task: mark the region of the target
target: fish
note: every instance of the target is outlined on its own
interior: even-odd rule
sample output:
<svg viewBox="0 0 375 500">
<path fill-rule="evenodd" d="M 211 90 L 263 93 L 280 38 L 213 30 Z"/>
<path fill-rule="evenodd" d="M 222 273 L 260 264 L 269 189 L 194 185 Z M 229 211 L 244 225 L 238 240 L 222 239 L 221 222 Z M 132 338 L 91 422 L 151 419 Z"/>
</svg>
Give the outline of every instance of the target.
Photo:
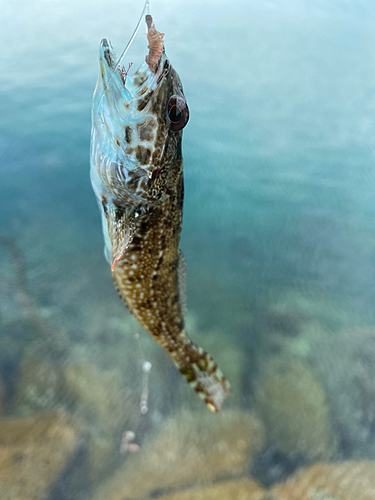
<svg viewBox="0 0 375 500">
<path fill-rule="evenodd" d="M 106 257 L 110 264 L 113 281 L 122 300 L 148 333 L 169 355 L 185 379 L 213 412 L 218 413 L 224 399 L 231 391 L 229 383 L 212 357 L 187 336 L 185 316 L 185 285 L 186 263 L 179 246 L 182 226 L 184 190 L 182 146 L 182 133 L 189 119 L 189 110 L 180 78 L 167 57 L 164 45 L 164 34 L 156 30 L 147 2 L 129 47 L 144 18 L 148 43 L 148 53 L 137 71 L 131 76 L 120 63 L 124 55 L 118 61 L 110 41 L 106 38 L 101 41 L 99 53 L 100 72 L 93 99 L 90 163 L 91 180 L 101 214 Z"/>
</svg>

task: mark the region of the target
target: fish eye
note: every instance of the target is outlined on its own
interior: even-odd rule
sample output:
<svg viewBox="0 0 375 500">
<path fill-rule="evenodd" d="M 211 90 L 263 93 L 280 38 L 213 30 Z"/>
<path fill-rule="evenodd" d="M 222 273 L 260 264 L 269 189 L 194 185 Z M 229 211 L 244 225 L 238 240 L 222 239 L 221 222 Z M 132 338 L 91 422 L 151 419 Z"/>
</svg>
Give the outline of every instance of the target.
<svg viewBox="0 0 375 500">
<path fill-rule="evenodd" d="M 179 96 L 172 96 L 169 100 L 167 107 L 167 117 L 169 124 L 169 128 L 173 131 L 178 131 L 182 129 L 187 123 L 189 118 L 189 110 L 185 99 Z"/>
</svg>

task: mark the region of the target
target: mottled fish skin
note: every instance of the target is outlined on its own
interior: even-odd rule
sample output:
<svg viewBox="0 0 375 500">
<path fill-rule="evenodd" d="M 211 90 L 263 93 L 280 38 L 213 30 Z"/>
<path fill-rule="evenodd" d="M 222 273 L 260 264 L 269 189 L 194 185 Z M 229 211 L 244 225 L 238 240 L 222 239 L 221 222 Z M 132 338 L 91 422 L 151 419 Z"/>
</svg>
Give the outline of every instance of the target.
<svg viewBox="0 0 375 500">
<path fill-rule="evenodd" d="M 112 277 L 121 298 L 146 330 L 171 357 L 183 375 L 212 411 L 217 412 L 230 389 L 229 384 L 211 356 L 189 339 L 186 333 L 184 314 L 184 259 L 179 247 L 182 222 L 184 188 L 181 144 L 182 130 L 188 119 L 188 110 L 179 76 L 170 64 L 163 50 L 158 64 L 154 68 L 155 58 L 148 57 L 154 64 L 143 64 L 130 81 L 120 82 L 113 51 L 108 40 L 103 40 L 101 47 L 101 74 L 94 98 L 91 156 L 91 177 L 102 215 L 107 258 L 112 263 Z M 151 16 L 145 16 L 151 40 L 162 41 L 162 35 L 155 31 Z M 181 115 L 171 110 L 174 105 L 181 111 Z M 150 54 L 158 53 L 149 44 Z"/>
</svg>

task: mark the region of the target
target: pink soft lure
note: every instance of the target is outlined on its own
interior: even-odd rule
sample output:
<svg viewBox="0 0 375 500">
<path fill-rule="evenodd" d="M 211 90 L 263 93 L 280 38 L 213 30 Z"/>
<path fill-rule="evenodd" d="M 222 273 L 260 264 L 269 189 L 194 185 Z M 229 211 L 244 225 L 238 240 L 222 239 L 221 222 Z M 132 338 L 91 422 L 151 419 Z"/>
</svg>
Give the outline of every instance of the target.
<svg viewBox="0 0 375 500">
<path fill-rule="evenodd" d="M 147 38 L 149 43 L 148 48 L 150 53 L 146 56 L 145 60 L 149 67 L 152 72 L 155 72 L 157 66 L 161 56 L 164 49 L 164 44 L 163 42 L 164 34 L 157 31 L 153 22 L 151 15 L 146 15 L 147 33 Z"/>
</svg>

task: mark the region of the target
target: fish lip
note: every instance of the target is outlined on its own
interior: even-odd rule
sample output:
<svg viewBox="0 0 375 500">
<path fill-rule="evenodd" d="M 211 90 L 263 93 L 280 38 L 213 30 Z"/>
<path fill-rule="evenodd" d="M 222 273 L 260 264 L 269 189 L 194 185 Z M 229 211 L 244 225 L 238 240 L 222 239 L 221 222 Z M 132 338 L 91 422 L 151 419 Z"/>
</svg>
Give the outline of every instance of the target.
<svg viewBox="0 0 375 500">
<path fill-rule="evenodd" d="M 108 66 L 112 72 L 115 68 L 115 54 L 113 48 L 109 39 L 105 38 L 103 38 L 100 43 L 100 51 L 99 58 L 102 63 L 106 62 Z M 106 73 L 106 68 L 102 68 Z"/>
</svg>

